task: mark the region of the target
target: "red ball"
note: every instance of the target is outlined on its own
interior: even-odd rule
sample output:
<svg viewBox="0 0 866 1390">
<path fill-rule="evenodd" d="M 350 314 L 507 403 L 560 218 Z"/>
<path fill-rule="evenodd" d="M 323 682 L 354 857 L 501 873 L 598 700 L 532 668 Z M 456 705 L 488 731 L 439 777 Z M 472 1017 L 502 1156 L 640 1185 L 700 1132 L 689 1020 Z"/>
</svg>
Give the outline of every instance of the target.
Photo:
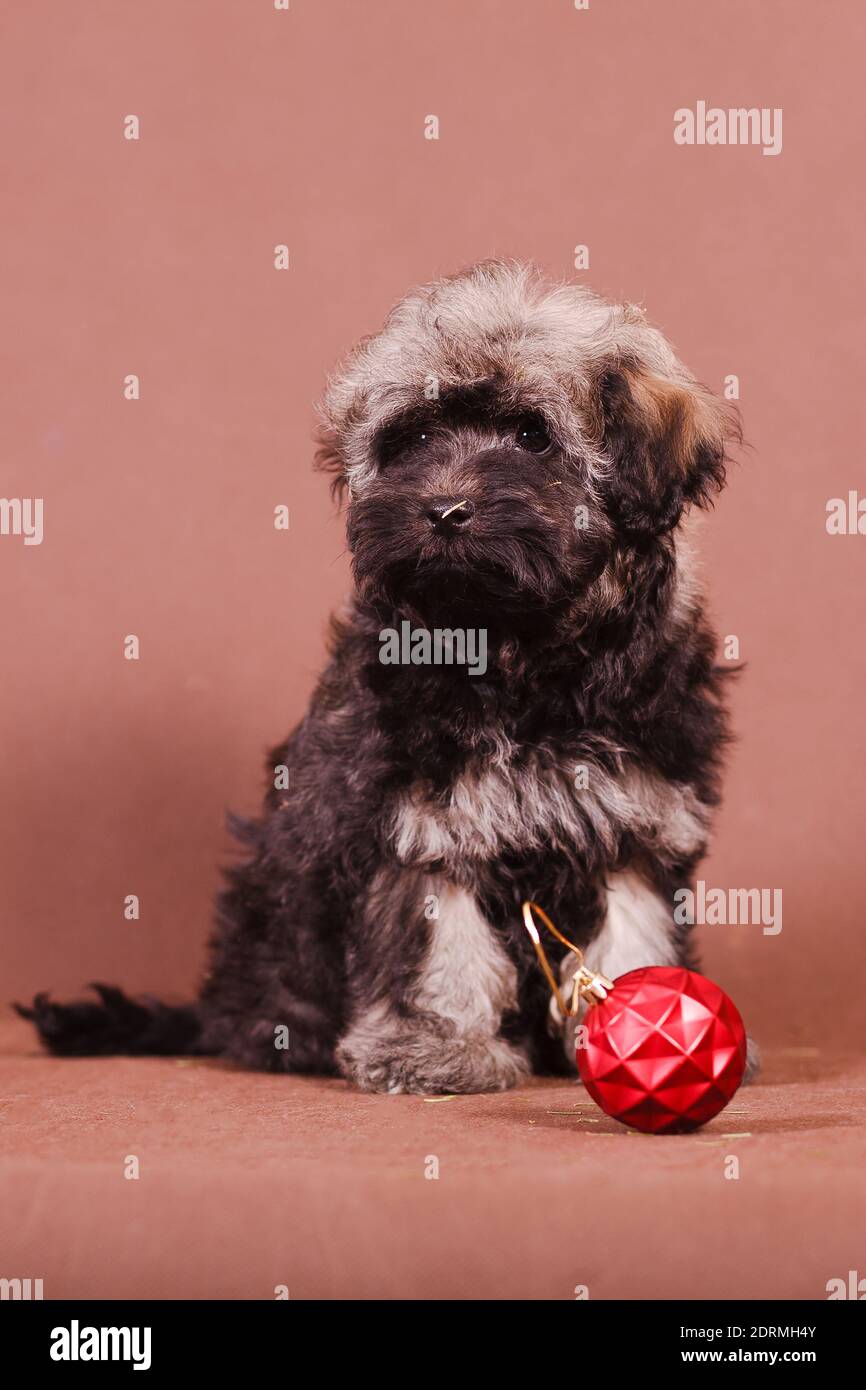
<svg viewBox="0 0 866 1390">
<path fill-rule="evenodd" d="M 708 978 L 682 967 L 650 967 L 633 970 L 617 978 L 605 1001 L 590 1006 L 583 1021 L 587 1031 L 584 1046 L 578 1032 L 577 1065 L 588 1092 L 608 1115 L 642 1132 L 664 1134 L 694 1130 L 718 1114 L 732 1098 L 742 1081 L 746 1059 L 746 1034 L 740 1014 L 728 996 Z"/>
</svg>

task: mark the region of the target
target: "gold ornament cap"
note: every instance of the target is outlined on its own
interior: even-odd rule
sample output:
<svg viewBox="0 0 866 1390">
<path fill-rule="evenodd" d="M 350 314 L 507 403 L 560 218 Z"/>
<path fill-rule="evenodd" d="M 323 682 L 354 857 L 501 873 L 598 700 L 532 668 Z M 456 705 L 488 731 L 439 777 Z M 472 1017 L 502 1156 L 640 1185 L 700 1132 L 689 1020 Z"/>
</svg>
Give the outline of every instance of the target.
<svg viewBox="0 0 866 1390">
<path fill-rule="evenodd" d="M 613 982 L 600 972 L 594 972 L 586 967 L 583 952 L 558 930 L 544 910 L 528 899 L 522 906 L 523 921 L 532 942 L 541 967 L 563 1018 L 577 1016 L 582 1000 L 591 1005 L 602 1002 L 613 987 Z M 577 967 L 571 982 L 572 991 L 570 1005 L 564 1003 L 554 974 L 542 945 L 534 919 L 537 914 L 546 927 L 577 959 Z"/>
</svg>

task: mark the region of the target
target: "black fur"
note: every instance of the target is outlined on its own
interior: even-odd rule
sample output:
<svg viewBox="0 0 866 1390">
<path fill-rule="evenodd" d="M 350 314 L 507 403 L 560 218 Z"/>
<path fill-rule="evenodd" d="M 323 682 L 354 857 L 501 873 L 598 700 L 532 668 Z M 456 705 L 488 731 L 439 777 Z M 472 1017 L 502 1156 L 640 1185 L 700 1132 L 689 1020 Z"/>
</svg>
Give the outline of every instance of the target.
<svg viewBox="0 0 866 1390">
<path fill-rule="evenodd" d="M 430 1089 L 487 1085 L 475 1062 L 429 1070 L 399 1063 L 400 1047 L 448 1052 L 459 1032 L 449 1018 L 426 1014 L 415 995 L 432 928 L 421 911 L 426 876 L 443 865 L 397 865 L 392 837 L 395 799 L 420 786 L 430 806 L 445 806 L 458 778 L 494 765 L 504 746 L 510 749 L 509 775 L 519 792 L 526 770 L 590 764 L 616 777 L 625 761 L 690 792 L 704 808 L 717 802 L 719 761 L 726 735 L 714 638 L 698 606 L 676 608 L 677 557 L 672 533 L 689 501 L 702 501 L 723 480 L 721 444 L 702 445 L 678 474 L 669 460 L 679 441 L 650 435 L 621 372 L 610 368 L 597 383 L 606 473 L 599 477 L 552 425 L 549 449 L 530 453 L 514 443 L 521 410 L 519 384 L 495 378 L 398 415 L 376 433 L 376 472 L 350 500 L 347 522 L 357 590 L 348 614 L 334 624 L 331 656 L 301 724 L 268 760 L 269 788 L 260 818 L 235 825 L 247 852 L 220 899 L 207 976 L 196 1005 L 179 1010 L 98 987 L 101 1003 L 56 1005 L 40 994 L 29 1011 L 46 1047 L 59 1054 L 202 1052 L 273 1071 L 344 1072 L 363 1085 Z M 566 1070 L 563 1049 L 547 1028 L 548 994 L 519 917 L 523 899 L 535 899 L 582 945 L 591 941 L 602 921 L 604 888 L 615 871 L 632 867 L 667 900 L 691 879 L 703 842 L 677 856 L 664 842 L 663 827 L 621 824 L 607 839 L 587 823 L 579 845 L 552 834 L 544 845 L 503 844 L 501 854 L 447 868 L 450 875 L 471 893 L 517 969 L 517 1001 L 502 1019 L 500 1037 L 523 1051 L 536 1070 Z M 459 666 L 384 666 L 379 660 L 381 632 L 406 620 L 418 627 L 485 628 L 489 645 L 487 674 L 475 677 Z M 355 1019 L 379 1003 L 399 1022 L 376 1069 L 337 1049 Z M 432 498 L 471 499 L 475 513 L 458 532 L 440 536 L 427 517 Z M 273 767 L 289 767 L 289 790 L 274 790 Z M 685 929 L 678 936 L 679 958 L 692 961 Z M 289 1048 L 275 1048 L 275 1029 L 289 1028 Z M 577 507 L 587 507 L 588 526 L 574 526 Z"/>
<path fill-rule="evenodd" d="M 196 1010 L 190 1006 L 171 1006 L 155 1000 L 134 1001 L 117 988 L 95 983 L 91 987 L 99 997 L 99 1003 L 88 1001 L 58 1006 L 44 993 L 36 994 L 31 1008 L 16 1004 L 15 1009 L 23 1017 L 34 1022 L 44 1043 L 56 1054 L 67 1056 L 110 1055 L 121 1053 L 132 1055 L 174 1055 L 194 1051 L 201 1033 Z"/>
</svg>

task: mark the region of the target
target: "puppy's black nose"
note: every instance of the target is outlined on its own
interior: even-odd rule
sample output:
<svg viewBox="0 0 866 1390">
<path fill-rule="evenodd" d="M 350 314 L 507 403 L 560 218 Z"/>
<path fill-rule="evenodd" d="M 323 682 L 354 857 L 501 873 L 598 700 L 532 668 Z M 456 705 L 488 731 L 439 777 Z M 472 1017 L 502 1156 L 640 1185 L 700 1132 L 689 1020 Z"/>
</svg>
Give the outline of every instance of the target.
<svg viewBox="0 0 866 1390">
<path fill-rule="evenodd" d="M 427 516 L 436 532 L 444 535 L 451 534 L 467 527 L 475 511 L 474 505 L 469 499 L 440 499 L 427 507 Z"/>
</svg>

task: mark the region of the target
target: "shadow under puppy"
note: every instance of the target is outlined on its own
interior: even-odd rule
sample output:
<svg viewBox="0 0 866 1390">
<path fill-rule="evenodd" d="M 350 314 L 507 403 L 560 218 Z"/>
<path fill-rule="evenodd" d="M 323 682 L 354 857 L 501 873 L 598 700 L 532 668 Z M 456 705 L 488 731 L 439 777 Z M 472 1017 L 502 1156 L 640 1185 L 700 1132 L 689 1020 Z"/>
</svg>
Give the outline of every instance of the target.
<svg viewBox="0 0 866 1390">
<path fill-rule="evenodd" d="M 200 997 L 192 1006 L 171 1006 L 98 985 L 99 1002 L 59 1005 L 40 994 L 29 1011 L 47 1047 L 59 1054 L 209 1053 L 268 1070 L 341 1073 L 364 1089 L 397 1092 L 477 1091 L 511 1086 L 531 1070 L 567 1072 L 572 1065 L 520 917 L 522 900 L 536 899 L 585 951 L 588 966 L 612 977 L 646 964 L 694 964 L 686 928 L 674 924 L 674 893 L 689 884 L 705 849 L 726 736 L 720 671 L 681 529 L 691 506 L 707 504 L 724 482 L 726 448 L 739 434 L 734 411 L 697 384 L 637 307 L 606 304 L 582 286 L 548 286 L 532 268 L 491 261 L 413 291 L 391 313 L 383 329 L 353 351 L 326 390 L 320 463 L 345 495 L 356 592 L 333 630 L 332 654 L 301 724 L 270 757 L 270 787 L 259 819 L 235 824 L 248 855 L 228 874 Z M 288 790 L 274 787 L 273 767 L 286 766 Z M 476 660 L 460 662 L 461 644 L 472 636 Z"/>
</svg>

